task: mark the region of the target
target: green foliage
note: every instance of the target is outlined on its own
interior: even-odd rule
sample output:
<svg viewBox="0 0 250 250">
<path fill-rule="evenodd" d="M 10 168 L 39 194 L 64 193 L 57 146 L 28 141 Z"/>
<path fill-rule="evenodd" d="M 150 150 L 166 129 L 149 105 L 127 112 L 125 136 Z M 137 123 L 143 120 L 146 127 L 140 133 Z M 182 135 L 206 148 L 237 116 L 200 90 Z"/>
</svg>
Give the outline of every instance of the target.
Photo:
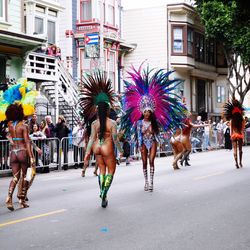
<svg viewBox="0 0 250 250">
<path fill-rule="evenodd" d="M 240 0 L 197 0 L 196 3 L 198 12 L 200 15 L 202 22 L 205 27 L 206 33 L 207 38 L 212 38 L 222 43 L 228 55 L 233 54 L 240 55 L 245 65 L 250 64 L 250 12 L 245 0 Z"/>
</svg>

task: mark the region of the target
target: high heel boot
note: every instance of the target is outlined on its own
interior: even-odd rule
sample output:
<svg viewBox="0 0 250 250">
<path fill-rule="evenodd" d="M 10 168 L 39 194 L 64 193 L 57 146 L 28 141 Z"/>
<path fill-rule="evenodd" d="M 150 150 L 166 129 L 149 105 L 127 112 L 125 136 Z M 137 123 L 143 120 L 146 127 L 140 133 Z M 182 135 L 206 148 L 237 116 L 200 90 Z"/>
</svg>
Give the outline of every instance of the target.
<svg viewBox="0 0 250 250">
<path fill-rule="evenodd" d="M 150 180 L 149 191 L 152 192 L 153 192 L 153 186 L 154 172 L 154 167 L 150 167 Z"/>
<path fill-rule="evenodd" d="M 28 187 L 29 184 L 27 180 L 23 179 L 22 184 L 22 191 L 20 197 L 19 203 L 21 208 L 26 208 L 30 206 L 26 203 L 26 198 Z"/>
<path fill-rule="evenodd" d="M 113 179 L 113 175 L 111 174 L 107 174 L 105 178 L 105 180 L 103 188 L 101 194 L 102 202 L 101 206 L 102 204 L 102 207 L 105 207 L 103 208 L 107 207 L 108 203 L 107 197 L 107 193 L 111 185 Z"/>
<path fill-rule="evenodd" d="M 8 195 L 6 199 L 6 204 L 7 208 L 11 211 L 14 211 L 14 205 L 13 207 L 12 197 L 14 190 L 14 188 L 13 187 L 9 187 Z"/>
<path fill-rule="evenodd" d="M 143 167 L 144 180 L 145 179 L 144 191 L 148 191 L 149 186 L 148 179 L 147 168 L 144 169 Z"/>
</svg>

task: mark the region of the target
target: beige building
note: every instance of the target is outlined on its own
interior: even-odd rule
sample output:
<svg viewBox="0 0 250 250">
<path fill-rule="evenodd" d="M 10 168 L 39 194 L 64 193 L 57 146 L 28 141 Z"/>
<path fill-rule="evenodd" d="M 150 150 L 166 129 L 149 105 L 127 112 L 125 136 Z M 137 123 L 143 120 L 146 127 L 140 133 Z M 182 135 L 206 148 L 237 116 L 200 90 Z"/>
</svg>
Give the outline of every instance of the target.
<svg viewBox="0 0 250 250">
<path fill-rule="evenodd" d="M 124 11 L 123 25 L 123 35 L 127 42 L 132 42 L 137 44 L 136 49 L 125 56 L 123 67 L 127 70 L 132 64 L 137 67 L 143 62 L 151 67 L 164 68 L 170 70 L 175 70 L 174 77 L 178 77 L 184 79 L 184 84 L 178 88 L 178 92 L 183 96 L 188 108 L 194 116 L 202 115 L 203 119 L 213 118 L 219 120 L 221 113 L 221 107 L 228 97 L 227 83 L 226 78 L 227 70 L 225 61 L 222 52 L 215 42 L 206 40 L 204 34 L 204 29 L 195 10 L 191 5 L 184 3 L 178 4 L 169 4 L 162 6 L 151 8 L 142 8 L 127 10 Z"/>
</svg>

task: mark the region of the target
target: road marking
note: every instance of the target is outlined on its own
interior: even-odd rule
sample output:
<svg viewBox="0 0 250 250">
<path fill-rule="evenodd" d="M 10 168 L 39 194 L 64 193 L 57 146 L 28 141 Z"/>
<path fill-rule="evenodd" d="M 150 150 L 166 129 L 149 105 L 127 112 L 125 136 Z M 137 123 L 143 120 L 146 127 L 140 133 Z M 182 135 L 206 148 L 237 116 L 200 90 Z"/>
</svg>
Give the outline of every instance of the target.
<svg viewBox="0 0 250 250">
<path fill-rule="evenodd" d="M 221 175 L 225 173 L 226 172 L 218 172 L 204 176 L 196 177 L 194 178 L 195 182 L 196 180 L 200 180 L 215 176 Z"/>
<path fill-rule="evenodd" d="M 43 217 L 48 216 L 55 214 L 61 213 L 66 211 L 66 209 L 60 209 L 62 210 L 58 210 L 47 213 L 34 216 L 28 217 L 22 219 L 11 221 L 4 223 L 0 224 L 0 228 L 3 227 L 13 224 L 14 224 L 27 221 Z"/>
</svg>

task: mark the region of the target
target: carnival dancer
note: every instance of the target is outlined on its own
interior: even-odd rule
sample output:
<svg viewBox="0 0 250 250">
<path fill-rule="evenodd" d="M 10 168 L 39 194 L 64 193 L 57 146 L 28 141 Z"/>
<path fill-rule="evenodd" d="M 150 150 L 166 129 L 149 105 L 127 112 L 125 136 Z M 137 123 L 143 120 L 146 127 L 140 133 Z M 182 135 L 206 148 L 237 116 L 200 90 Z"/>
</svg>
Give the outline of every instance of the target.
<svg viewBox="0 0 250 250">
<path fill-rule="evenodd" d="M 110 109 L 114 101 L 114 93 L 111 82 L 104 73 L 98 71 L 90 75 L 88 75 L 84 78 L 82 86 L 80 89 L 81 94 L 80 101 L 80 105 L 83 110 L 84 116 L 87 121 L 91 120 L 91 117 L 97 114 L 97 119 L 91 123 L 91 135 L 88 143 L 84 160 L 85 167 L 87 166 L 92 150 L 95 155 L 98 167 L 99 167 L 99 177 L 98 175 L 100 190 L 101 206 L 105 208 L 108 205 L 107 194 L 112 182 L 116 168 L 116 160 L 114 147 L 114 143 L 122 156 L 123 151 L 117 137 L 117 127 L 116 122 L 108 118 Z"/>
<path fill-rule="evenodd" d="M 242 147 L 244 140 L 244 132 L 245 122 L 243 117 L 244 115 L 244 109 L 242 105 L 238 100 L 234 99 L 232 101 L 228 101 L 224 106 L 223 113 L 224 117 L 228 120 L 230 120 L 230 124 L 231 138 L 233 147 L 235 163 L 236 168 L 243 167 L 242 162 L 242 156 L 243 154 Z M 239 162 L 238 159 L 238 152 L 236 151 L 239 151 Z"/>
<path fill-rule="evenodd" d="M 190 166 L 188 159 L 190 153 L 192 149 L 192 145 L 190 139 L 192 128 L 198 128 L 208 126 L 208 124 L 200 124 L 200 125 L 192 123 L 190 118 L 186 118 L 185 120 L 184 118 L 182 129 L 177 129 L 178 133 L 175 134 L 171 139 L 171 144 L 173 149 L 174 155 L 173 167 L 175 170 L 180 169 L 177 162 L 181 159 L 181 164 L 182 166 L 185 161 L 185 166 Z"/>
<path fill-rule="evenodd" d="M 35 97 L 37 96 L 37 92 L 32 90 L 35 83 L 29 82 L 21 78 L 16 84 L 12 86 L 1 95 L 0 107 L 0 120 L 8 120 L 8 128 L 9 132 L 8 137 L 11 146 L 10 157 L 10 164 L 12 169 L 13 177 L 11 181 L 9 186 L 8 195 L 6 201 L 7 208 L 13 212 L 14 208 L 12 201 L 12 198 L 15 187 L 19 180 L 21 175 L 23 176 L 22 181 L 22 186 L 19 203 L 21 208 L 25 208 L 29 206 L 25 201 L 27 190 L 29 186 L 29 182 L 26 178 L 27 169 L 30 163 L 32 170 L 32 175 L 35 176 L 35 161 L 33 153 L 31 149 L 31 144 L 29 136 L 28 126 L 23 123 L 24 116 L 29 116 L 33 114 L 35 110 L 34 111 Z"/>
<path fill-rule="evenodd" d="M 181 102 L 181 98 L 175 94 L 173 92 L 177 85 L 184 81 L 178 79 L 170 80 L 169 75 L 173 72 L 168 72 L 164 70 L 158 70 L 153 73 L 150 69 L 142 70 L 142 65 L 138 71 L 132 67 L 132 71 L 128 72 L 131 81 L 125 81 L 125 90 L 123 102 L 123 107 L 125 114 L 121 119 L 121 129 L 125 131 L 125 135 L 136 135 L 137 143 L 141 153 L 145 183 L 144 188 L 145 191 L 153 191 L 154 172 L 155 168 L 154 162 L 157 150 L 157 145 L 159 141 L 158 136 L 160 129 L 164 131 L 171 130 L 180 126 L 181 122 L 185 117 L 185 107 Z M 147 167 L 148 161 L 149 159 L 150 171 L 150 183 L 148 180 L 148 172 Z"/>
</svg>

